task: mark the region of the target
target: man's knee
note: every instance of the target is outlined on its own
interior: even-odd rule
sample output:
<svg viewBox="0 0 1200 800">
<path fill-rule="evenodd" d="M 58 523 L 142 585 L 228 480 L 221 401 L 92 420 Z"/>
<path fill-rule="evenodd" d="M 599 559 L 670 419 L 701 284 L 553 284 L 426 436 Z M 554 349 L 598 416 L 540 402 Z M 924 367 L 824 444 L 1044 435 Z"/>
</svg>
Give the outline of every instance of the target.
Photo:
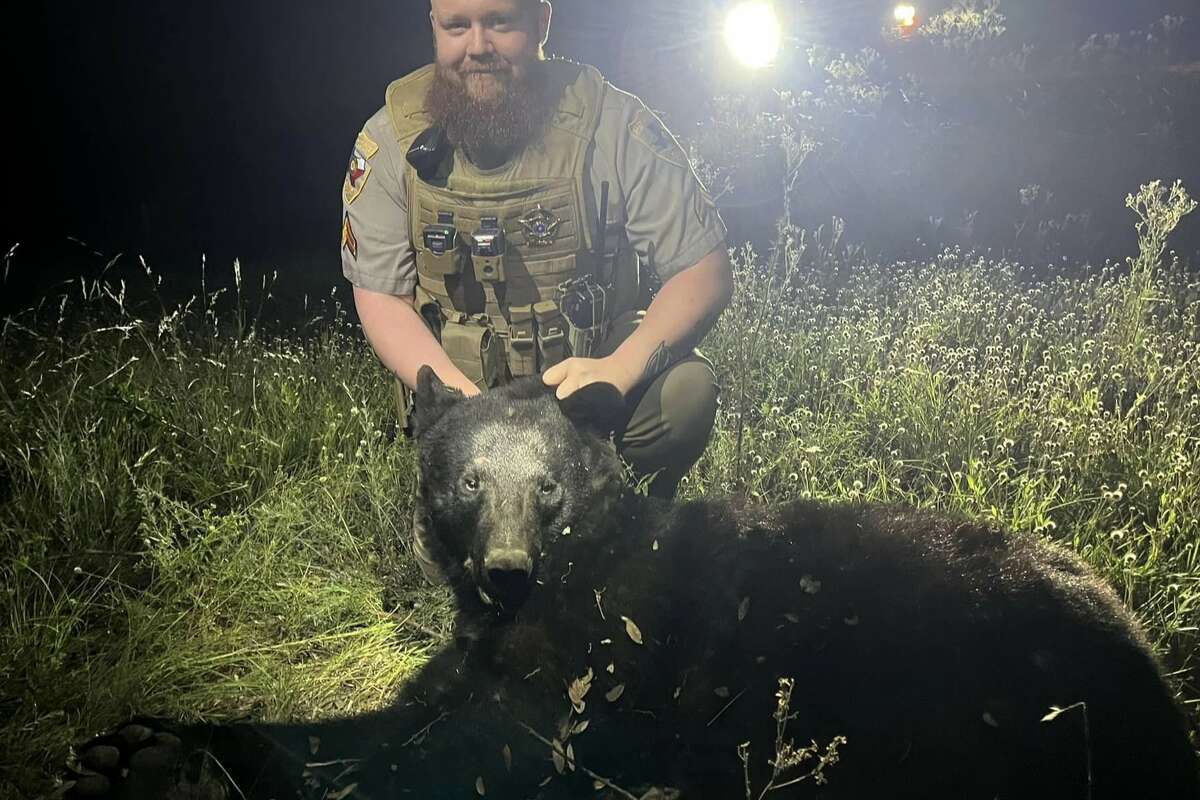
<svg viewBox="0 0 1200 800">
<path fill-rule="evenodd" d="M 717 407 L 718 389 L 714 372 L 706 361 L 699 359 L 689 359 L 672 367 L 664 377 L 661 389 L 661 408 L 666 427 L 671 449 L 694 456 L 692 460 L 698 458 L 706 446 L 714 424 Z"/>
</svg>

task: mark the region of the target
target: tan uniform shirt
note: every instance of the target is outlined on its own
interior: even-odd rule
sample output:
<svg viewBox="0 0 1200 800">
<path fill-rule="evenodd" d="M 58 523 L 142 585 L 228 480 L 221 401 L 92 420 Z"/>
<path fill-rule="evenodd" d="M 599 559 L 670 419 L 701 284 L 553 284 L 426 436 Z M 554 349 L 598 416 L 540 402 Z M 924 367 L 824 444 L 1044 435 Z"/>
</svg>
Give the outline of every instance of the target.
<svg viewBox="0 0 1200 800">
<path fill-rule="evenodd" d="M 621 226 L 640 259 L 653 268 L 662 281 L 691 266 L 725 242 L 726 228 L 679 144 L 638 98 L 610 87 L 605 96 L 595 140 L 587 156 L 588 188 L 592 197 L 588 215 L 595 226 L 602 182 L 609 182 L 608 227 Z M 343 192 L 342 262 L 344 275 L 354 286 L 381 293 L 405 296 L 413 294 L 417 281 L 415 254 L 410 239 L 405 171 L 411 168 L 399 146 L 385 106 L 367 121 L 364 130 L 373 146 L 356 148 Z"/>
</svg>

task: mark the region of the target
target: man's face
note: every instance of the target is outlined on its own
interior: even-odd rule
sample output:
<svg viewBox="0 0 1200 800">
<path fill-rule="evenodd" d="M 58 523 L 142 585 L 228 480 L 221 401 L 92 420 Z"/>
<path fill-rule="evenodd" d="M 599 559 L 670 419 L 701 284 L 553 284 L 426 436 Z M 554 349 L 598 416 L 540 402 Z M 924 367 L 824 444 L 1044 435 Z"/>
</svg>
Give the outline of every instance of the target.
<svg viewBox="0 0 1200 800">
<path fill-rule="evenodd" d="M 527 81 L 530 69 L 538 59 L 539 48 L 548 30 L 550 6 L 521 0 L 432 0 L 431 16 L 439 72 L 448 80 L 461 86 L 466 95 L 476 102 L 486 105 L 497 104 L 507 97 L 513 85 Z"/>
</svg>

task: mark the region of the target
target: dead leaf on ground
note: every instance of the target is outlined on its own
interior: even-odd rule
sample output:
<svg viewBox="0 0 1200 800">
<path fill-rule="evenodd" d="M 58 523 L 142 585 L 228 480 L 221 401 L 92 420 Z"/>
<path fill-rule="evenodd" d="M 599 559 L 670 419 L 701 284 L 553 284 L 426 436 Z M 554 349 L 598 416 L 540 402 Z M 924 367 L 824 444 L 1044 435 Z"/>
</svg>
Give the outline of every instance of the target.
<svg viewBox="0 0 1200 800">
<path fill-rule="evenodd" d="M 587 673 L 583 676 L 572 681 L 569 687 L 568 692 L 574 711 L 578 714 L 584 713 L 585 705 L 584 698 L 590 689 L 591 684 L 594 676 L 593 670 L 589 667 Z"/>
<path fill-rule="evenodd" d="M 642 645 L 644 644 L 642 633 L 637 625 L 628 617 L 623 616 L 620 618 L 624 621 L 626 632 L 630 639 L 637 644 Z"/>
<path fill-rule="evenodd" d="M 605 695 L 606 700 L 610 702 L 616 702 L 622 695 L 626 686 L 622 683 L 615 686 L 608 692 Z"/>
<path fill-rule="evenodd" d="M 556 772 L 561 775 L 565 770 L 565 757 L 563 752 L 561 743 L 555 738 L 551 753 Z"/>
<path fill-rule="evenodd" d="M 729 688 L 725 686 L 721 686 L 714 689 L 714 694 L 720 698 L 725 699 L 729 697 L 730 693 Z"/>
<path fill-rule="evenodd" d="M 485 796 L 485 785 L 482 776 L 476 777 L 475 786 L 475 790 L 479 796 Z"/>
<path fill-rule="evenodd" d="M 606 667 L 606 671 L 610 674 L 615 674 L 615 663 L 610 662 L 608 666 Z"/>
<path fill-rule="evenodd" d="M 585 719 L 576 722 L 572 727 L 570 731 L 571 735 L 579 735 L 586 731 L 589 726 L 589 720 Z"/>
<path fill-rule="evenodd" d="M 326 800 L 343 800 L 355 792 L 357 788 L 357 783 L 353 783 L 338 791 L 326 795 Z"/>
<path fill-rule="evenodd" d="M 743 599 L 739 605 L 737 613 L 737 618 L 739 623 L 743 621 L 746 617 L 750 608 L 750 603 L 751 601 L 749 595 Z"/>
<path fill-rule="evenodd" d="M 574 752 L 572 744 L 568 743 L 566 749 L 567 764 L 570 770 L 574 772 L 576 768 Z"/>
<path fill-rule="evenodd" d="M 511 749 L 508 744 L 505 744 L 502 749 L 502 754 L 507 772 L 511 772 L 512 766 L 512 754 Z"/>
<path fill-rule="evenodd" d="M 316 755 L 319 749 L 321 742 L 321 738 L 314 736 L 309 736 L 308 740 L 310 755 Z"/>
<path fill-rule="evenodd" d="M 800 587 L 806 594 L 814 595 L 820 591 L 822 585 L 820 581 L 810 575 L 803 575 L 799 582 Z"/>
</svg>

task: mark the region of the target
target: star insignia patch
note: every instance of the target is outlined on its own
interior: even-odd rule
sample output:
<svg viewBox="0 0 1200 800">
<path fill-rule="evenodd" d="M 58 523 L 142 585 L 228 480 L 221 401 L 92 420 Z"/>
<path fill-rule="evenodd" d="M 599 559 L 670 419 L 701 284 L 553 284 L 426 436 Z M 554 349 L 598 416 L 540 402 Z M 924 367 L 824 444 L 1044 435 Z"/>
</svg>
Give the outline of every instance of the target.
<svg viewBox="0 0 1200 800">
<path fill-rule="evenodd" d="M 539 204 L 536 208 L 518 219 L 530 246 L 537 247 L 544 247 L 553 244 L 562 221 L 551 212 L 545 209 Z"/>
</svg>

